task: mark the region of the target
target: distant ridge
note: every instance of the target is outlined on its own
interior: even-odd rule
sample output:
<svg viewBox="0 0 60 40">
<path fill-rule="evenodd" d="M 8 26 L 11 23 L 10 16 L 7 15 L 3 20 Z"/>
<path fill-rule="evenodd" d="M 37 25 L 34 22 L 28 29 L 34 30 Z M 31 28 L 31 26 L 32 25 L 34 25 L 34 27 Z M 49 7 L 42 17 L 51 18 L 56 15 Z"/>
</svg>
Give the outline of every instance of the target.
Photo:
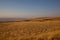
<svg viewBox="0 0 60 40">
<path fill-rule="evenodd" d="M 27 18 L 0 18 L 0 22 L 4 21 L 7 22 L 5 21 L 12 22 L 18 21 L 16 22 L 23 21 L 46 21 L 50 20 L 48 21 L 56 20 L 60 20 L 60 17 L 41 17 L 37 18 L 29 18 L 31 19 Z"/>
<path fill-rule="evenodd" d="M 17 21 L 26 20 L 26 18 L 0 18 L 0 21 Z"/>
<path fill-rule="evenodd" d="M 41 22 L 48 21 L 60 20 L 60 17 L 41 17 L 39 18 L 34 18 L 26 20 L 24 21 L 37 21 Z"/>
</svg>

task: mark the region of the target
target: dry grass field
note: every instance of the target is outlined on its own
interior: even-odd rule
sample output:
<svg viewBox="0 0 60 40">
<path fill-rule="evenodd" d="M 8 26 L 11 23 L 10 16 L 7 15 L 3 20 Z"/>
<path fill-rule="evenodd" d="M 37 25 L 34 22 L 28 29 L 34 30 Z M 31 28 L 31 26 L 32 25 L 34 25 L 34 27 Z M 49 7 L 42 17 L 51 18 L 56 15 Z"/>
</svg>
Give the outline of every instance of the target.
<svg viewBox="0 0 60 40">
<path fill-rule="evenodd" d="M 38 19 L 27 20 L 21 21 L 16 22 L 18 21 L 14 22 L 13 21 L 11 22 L 0 22 L 0 40 L 60 40 L 60 18 L 46 19 L 41 18 L 43 19 L 36 18 Z"/>
</svg>

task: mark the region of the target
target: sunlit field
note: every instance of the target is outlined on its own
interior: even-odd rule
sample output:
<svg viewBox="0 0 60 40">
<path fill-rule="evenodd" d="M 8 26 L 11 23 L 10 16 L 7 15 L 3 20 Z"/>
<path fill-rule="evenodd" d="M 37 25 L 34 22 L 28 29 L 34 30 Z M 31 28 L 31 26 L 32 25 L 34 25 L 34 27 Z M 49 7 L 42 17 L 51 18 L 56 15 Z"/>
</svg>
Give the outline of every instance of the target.
<svg viewBox="0 0 60 40">
<path fill-rule="evenodd" d="M 57 19 L 45 19 L 41 18 L 43 19 L 34 19 L 28 20 L 18 21 L 14 22 L 16 21 L 12 22 L 14 21 L 3 22 L 0 22 L 0 40 L 60 40 L 60 19 L 59 18 Z"/>
</svg>

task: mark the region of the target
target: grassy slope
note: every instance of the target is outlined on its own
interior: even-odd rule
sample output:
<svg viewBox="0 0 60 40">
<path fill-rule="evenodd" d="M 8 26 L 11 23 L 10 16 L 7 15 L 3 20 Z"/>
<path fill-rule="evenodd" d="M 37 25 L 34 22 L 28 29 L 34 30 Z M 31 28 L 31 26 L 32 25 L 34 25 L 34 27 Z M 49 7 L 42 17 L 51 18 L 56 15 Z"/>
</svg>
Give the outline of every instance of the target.
<svg viewBox="0 0 60 40">
<path fill-rule="evenodd" d="M 0 24 L 0 40 L 60 40 L 60 20 L 56 20 L 50 21 L 52 20 L 45 21 L 41 21 L 43 22 L 38 21 L 34 20 L 36 21 L 29 21 L 15 22 L 7 22 L 3 23 L 5 22 L 1 23 Z"/>
</svg>

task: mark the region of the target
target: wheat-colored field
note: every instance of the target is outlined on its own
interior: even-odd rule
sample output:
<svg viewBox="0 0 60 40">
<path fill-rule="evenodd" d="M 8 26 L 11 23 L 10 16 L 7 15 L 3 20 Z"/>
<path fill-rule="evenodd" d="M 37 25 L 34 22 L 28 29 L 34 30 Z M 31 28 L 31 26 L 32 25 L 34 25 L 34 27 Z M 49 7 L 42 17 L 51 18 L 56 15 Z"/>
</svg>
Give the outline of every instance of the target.
<svg viewBox="0 0 60 40">
<path fill-rule="evenodd" d="M 31 20 L 27 20 L 15 22 L 0 22 L 0 40 L 60 40 L 60 19 L 55 19 L 57 20 L 53 19 L 55 20 L 46 19 L 40 20 L 42 19 L 35 20 L 37 19 L 33 19 Z"/>
</svg>

